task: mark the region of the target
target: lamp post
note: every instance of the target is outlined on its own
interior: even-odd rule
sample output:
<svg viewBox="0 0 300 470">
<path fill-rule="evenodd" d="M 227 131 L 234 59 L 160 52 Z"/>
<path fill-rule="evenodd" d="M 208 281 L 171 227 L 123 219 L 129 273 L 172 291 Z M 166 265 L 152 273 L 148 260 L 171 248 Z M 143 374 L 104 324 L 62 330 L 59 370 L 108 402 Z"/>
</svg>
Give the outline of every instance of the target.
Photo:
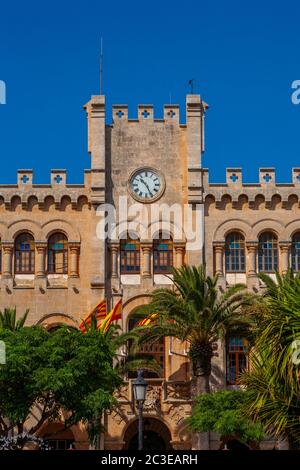
<svg viewBox="0 0 300 470">
<path fill-rule="evenodd" d="M 138 450 L 143 450 L 143 418 L 142 414 L 143 410 L 143 405 L 145 400 L 147 388 L 147 382 L 143 379 L 143 370 L 138 370 L 138 374 L 136 379 L 133 384 L 133 388 L 134 398 L 138 405 Z"/>
</svg>

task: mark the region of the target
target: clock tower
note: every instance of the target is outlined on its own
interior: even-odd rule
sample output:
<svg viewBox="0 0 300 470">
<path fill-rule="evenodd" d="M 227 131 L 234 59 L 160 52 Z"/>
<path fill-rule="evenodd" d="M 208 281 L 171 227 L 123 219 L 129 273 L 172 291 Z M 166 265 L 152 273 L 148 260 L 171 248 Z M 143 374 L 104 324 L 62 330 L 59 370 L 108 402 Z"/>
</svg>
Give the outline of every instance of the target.
<svg viewBox="0 0 300 470">
<path fill-rule="evenodd" d="M 89 127 L 88 140 L 92 160 L 91 177 L 95 190 L 95 207 L 101 203 L 110 204 L 116 214 L 117 228 L 113 237 L 97 241 L 102 247 L 103 258 L 99 264 L 99 277 L 105 284 L 106 298 L 110 307 L 122 300 L 123 310 L 120 325 L 125 332 L 134 325 L 133 315 L 136 308 L 148 303 L 154 288 L 172 287 L 172 270 L 185 264 L 198 265 L 203 261 L 202 236 L 190 244 L 191 232 L 202 233 L 203 228 L 201 159 L 204 148 L 204 117 L 207 106 L 198 95 L 188 95 L 186 99 L 186 123 L 181 123 L 179 106 L 170 104 L 164 106 L 163 119 L 156 119 L 153 106 L 148 104 L 138 105 L 138 119 L 131 119 L 128 115 L 128 105 L 121 104 L 112 106 L 112 124 L 105 124 L 105 101 L 103 96 L 93 97 L 86 107 Z M 163 371 L 161 376 L 148 377 L 153 387 L 152 417 L 165 415 L 165 433 L 170 432 L 175 445 L 179 417 L 170 415 L 172 397 L 162 395 L 165 386 L 174 378 L 181 383 L 189 384 L 190 376 L 186 351 L 166 338 L 163 343 L 149 346 L 147 352 L 157 359 Z M 124 414 L 129 416 L 124 422 L 113 415 L 109 415 L 106 449 L 121 448 L 131 445 L 129 441 L 124 444 L 127 422 L 132 420 L 131 387 L 129 379 L 121 406 Z M 189 399 L 184 399 L 180 410 L 184 415 L 190 411 Z M 159 402 L 159 410 L 154 404 Z"/>
</svg>

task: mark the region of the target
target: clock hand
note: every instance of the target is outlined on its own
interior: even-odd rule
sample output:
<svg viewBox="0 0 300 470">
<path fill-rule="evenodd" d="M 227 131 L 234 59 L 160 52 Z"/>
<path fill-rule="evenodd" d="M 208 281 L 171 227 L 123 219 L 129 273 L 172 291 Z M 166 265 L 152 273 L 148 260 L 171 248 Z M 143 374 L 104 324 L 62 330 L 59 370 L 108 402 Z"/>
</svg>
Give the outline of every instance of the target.
<svg viewBox="0 0 300 470">
<path fill-rule="evenodd" d="M 141 178 L 141 182 L 145 185 L 148 190 L 150 194 L 151 195 L 152 195 L 151 191 L 147 183 Z"/>
</svg>

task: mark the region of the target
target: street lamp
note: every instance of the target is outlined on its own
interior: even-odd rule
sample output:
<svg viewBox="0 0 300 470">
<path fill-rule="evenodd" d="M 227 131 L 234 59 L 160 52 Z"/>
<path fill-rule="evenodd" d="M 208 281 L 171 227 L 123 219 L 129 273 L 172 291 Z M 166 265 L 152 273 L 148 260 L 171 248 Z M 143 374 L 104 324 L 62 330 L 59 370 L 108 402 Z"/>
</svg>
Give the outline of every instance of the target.
<svg viewBox="0 0 300 470">
<path fill-rule="evenodd" d="M 143 370 L 138 370 L 137 379 L 133 383 L 133 388 L 134 398 L 138 405 L 138 450 L 143 450 L 143 418 L 142 414 L 143 408 L 143 404 L 145 400 L 147 388 L 147 382 L 143 379 Z"/>
</svg>

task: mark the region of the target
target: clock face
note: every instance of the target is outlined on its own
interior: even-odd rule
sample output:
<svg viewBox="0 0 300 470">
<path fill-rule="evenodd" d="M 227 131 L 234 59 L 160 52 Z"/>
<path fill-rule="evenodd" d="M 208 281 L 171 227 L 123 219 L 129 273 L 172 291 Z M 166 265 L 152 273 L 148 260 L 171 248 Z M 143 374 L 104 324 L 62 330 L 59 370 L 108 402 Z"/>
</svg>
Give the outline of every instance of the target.
<svg viewBox="0 0 300 470">
<path fill-rule="evenodd" d="M 138 170 L 131 176 L 130 181 L 130 188 L 132 196 L 136 199 L 144 202 L 148 202 L 152 201 L 160 196 L 164 188 L 162 177 L 154 170 L 145 168 Z"/>
</svg>

